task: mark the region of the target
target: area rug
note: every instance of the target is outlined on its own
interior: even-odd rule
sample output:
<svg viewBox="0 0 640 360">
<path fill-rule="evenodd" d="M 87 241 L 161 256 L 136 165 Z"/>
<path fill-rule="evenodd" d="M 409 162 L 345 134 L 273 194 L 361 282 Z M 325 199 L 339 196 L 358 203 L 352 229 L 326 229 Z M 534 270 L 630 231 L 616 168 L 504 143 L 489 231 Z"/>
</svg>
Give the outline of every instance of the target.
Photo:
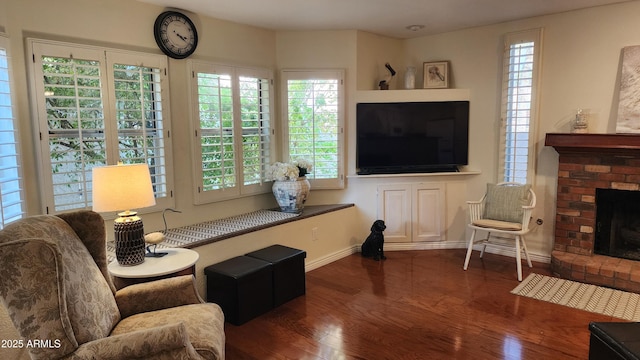
<svg viewBox="0 0 640 360">
<path fill-rule="evenodd" d="M 587 311 L 632 321 L 640 321 L 640 294 L 632 293 L 614 289 L 536 274 L 531 274 L 526 278 L 510 293 Z"/>
</svg>

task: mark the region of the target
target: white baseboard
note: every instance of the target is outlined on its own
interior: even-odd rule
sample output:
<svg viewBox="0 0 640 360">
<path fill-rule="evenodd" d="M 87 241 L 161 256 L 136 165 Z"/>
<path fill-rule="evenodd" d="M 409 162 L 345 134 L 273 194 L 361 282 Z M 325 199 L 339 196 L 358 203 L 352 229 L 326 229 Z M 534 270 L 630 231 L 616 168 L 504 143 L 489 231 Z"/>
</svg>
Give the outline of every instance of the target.
<svg viewBox="0 0 640 360">
<path fill-rule="evenodd" d="M 491 247 L 487 247 L 486 252 L 489 253 L 501 255 L 515 258 L 515 249 L 506 249 Z M 547 255 L 537 254 L 529 251 L 529 256 L 531 261 L 539 262 L 544 263 L 551 263 L 551 256 Z M 473 249 L 480 251 L 477 247 Z M 522 255 L 522 259 L 524 259 L 524 255 Z"/>
<path fill-rule="evenodd" d="M 421 250 L 444 249 L 464 249 L 468 246 L 466 241 L 445 241 L 441 242 L 429 242 L 407 243 L 385 243 L 384 248 L 385 251 L 400 251 Z M 305 264 L 305 271 L 307 272 L 318 268 L 358 252 L 360 249 L 360 244 L 351 246 Z M 515 258 L 515 249 L 507 249 L 492 247 L 487 247 L 486 252 Z M 550 255 L 545 255 L 534 253 L 529 250 L 529 256 L 532 261 L 544 263 L 550 263 L 551 259 Z M 480 250 L 476 248 L 475 250 Z"/>
<path fill-rule="evenodd" d="M 359 247 L 354 245 L 344 249 L 327 255 L 313 261 L 307 262 L 305 264 L 305 272 L 307 272 L 323 266 L 343 258 L 351 255 L 357 252 Z"/>
<path fill-rule="evenodd" d="M 415 250 L 420 250 L 443 249 L 453 249 L 466 248 L 466 242 L 462 241 L 439 241 L 437 242 L 427 242 L 405 243 L 395 243 L 385 242 L 384 247 L 384 251 L 392 251 Z"/>
</svg>

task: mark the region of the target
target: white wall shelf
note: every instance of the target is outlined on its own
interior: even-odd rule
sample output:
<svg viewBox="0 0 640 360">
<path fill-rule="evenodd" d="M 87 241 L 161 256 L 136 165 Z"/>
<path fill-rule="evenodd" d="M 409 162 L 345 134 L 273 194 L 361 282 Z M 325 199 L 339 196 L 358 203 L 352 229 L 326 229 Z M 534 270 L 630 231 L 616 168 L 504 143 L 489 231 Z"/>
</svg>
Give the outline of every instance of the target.
<svg viewBox="0 0 640 360">
<path fill-rule="evenodd" d="M 457 172 L 447 172 L 425 173 L 411 173 L 389 174 L 381 174 L 359 175 L 355 174 L 347 175 L 347 178 L 351 179 L 354 178 L 360 179 L 377 178 L 386 178 L 409 177 L 427 177 L 450 176 L 462 176 L 477 175 L 481 174 L 481 171 L 461 171 Z"/>
</svg>

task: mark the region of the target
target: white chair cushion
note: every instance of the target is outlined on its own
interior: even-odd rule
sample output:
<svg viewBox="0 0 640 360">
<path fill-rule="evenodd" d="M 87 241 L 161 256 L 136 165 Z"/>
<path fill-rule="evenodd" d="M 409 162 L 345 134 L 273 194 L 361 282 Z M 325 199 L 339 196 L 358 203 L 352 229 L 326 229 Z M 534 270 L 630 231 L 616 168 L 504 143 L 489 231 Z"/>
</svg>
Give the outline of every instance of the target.
<svg viewBox="0 0 640 360">
<path fill-rule="evenodd" d="M 529 194 L 530 184 L 522 185 L 505 185 L 487 184 L 487 189 L 484 212 L 483 218 L 497 220 L 505 222 L 511 222 L 518 223 L 522 222 L 523 211 L 522 206 L 529 205 Z"/>
<path fill-rule="evenodd" d="M 500 230 L 513 231 L 518 231 L 522 229 L 522 227 L 520 223 L 509 222 L 489 219 L 480 219 L 473 222 L 472 225 L 485 228 L 491 228 Z"/>
</svg>

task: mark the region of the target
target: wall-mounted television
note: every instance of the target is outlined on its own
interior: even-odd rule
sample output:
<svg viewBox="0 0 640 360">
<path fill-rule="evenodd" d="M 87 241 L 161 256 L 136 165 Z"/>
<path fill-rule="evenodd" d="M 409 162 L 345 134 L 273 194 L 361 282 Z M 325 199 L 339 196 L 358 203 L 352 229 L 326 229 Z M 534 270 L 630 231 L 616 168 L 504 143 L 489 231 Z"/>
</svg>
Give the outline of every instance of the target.
<svg viewBox="0 0 640 360">
<path fill-rule="evenodd" d="M 356 130 L 357 137 L 356 148 L 356 163 L 357 173 L 361 175 L 374 174 L 449 172 L 459 171 L 457 167 L 468 164 L 469 101 L 437 101 L 433 102 L 395 102 L 357 103 Z"/>
</svg>

